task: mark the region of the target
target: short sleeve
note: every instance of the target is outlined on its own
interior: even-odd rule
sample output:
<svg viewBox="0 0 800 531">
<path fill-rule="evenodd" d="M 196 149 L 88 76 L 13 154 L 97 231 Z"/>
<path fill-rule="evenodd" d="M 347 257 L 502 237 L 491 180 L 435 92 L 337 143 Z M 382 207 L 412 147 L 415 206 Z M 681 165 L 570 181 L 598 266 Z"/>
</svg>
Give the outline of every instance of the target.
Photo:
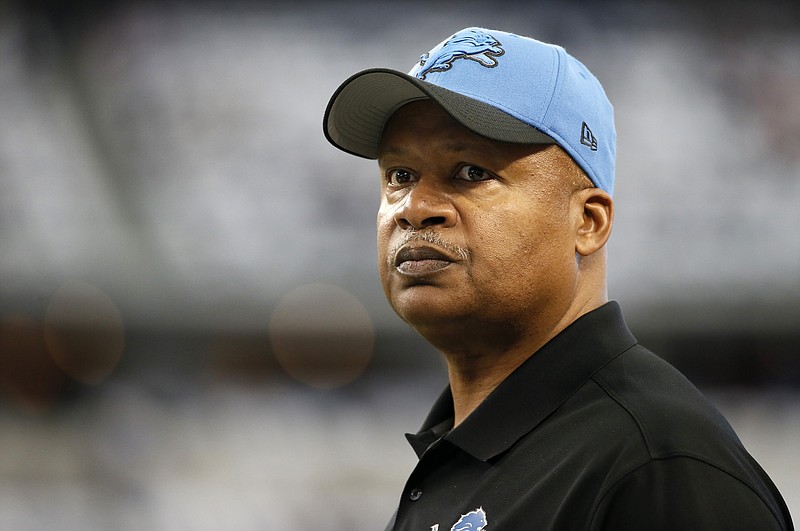
<svg viewBox="0 0 800 531">
<path fill-rule="evenodd" d="M 622 478 L 602 499 L 594 517 L 591 529 L 608 531 L 637 530 L 659 531 L 696 530 L 715 531 L 789 530 L 793 527 L 785 519 L 768 488 L 749 485 L 743 480 L 705 462 L 688 457 L 671 457 L 672 458 L 651 461 Z"/>
</svg>

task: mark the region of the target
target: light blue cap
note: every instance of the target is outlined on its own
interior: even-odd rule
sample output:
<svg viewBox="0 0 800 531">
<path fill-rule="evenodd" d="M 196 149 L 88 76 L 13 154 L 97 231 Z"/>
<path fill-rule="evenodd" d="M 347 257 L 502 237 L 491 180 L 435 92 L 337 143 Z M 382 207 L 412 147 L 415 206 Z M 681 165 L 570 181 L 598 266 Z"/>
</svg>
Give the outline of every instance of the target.
<svg viewBox="0 0 800 531">
<path fill-rule="evenodd" d="M 324 117 L 324 131 L 327 139 L 339 149 L 367 158 L 375 159 L 386 122 L 397 109 L 409 102 L 421 99 L 431 99 L 467 128 L 490 139 L 516 143 L 555 143 L 562 147 L 584 171 L 596 186 L 612 194 L 614 185 L 616 142 L 613 108 L 599 82 L 585 66 L 560 47 L 502 31 L 468 27 L 451 36 L 426 53 L 408 74 L 388 69 L 369 69 L 353 75 L 340 86 L 330 100 Z"/>
</svg>

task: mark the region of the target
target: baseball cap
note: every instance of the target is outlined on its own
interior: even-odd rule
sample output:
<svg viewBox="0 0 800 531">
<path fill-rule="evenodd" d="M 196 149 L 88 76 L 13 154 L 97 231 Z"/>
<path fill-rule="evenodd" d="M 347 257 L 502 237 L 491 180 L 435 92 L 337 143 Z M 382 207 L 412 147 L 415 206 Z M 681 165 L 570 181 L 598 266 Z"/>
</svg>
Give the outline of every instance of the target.
<svg viewBox="0 0 800 531">
<path fill-rule="evenodd" d="M 328 103 L 323 124 L 325 136 L 333 145 L 346 152 L 370 159 L 376 159 L 383 130 L 390 116 L 407 102 L 423 99 L 431 99 L 465 127 L 482 136 L 502 142 L 541 144 L 557 144 L 569 154 L 596 186 L 612 194 L 614 185 L 616 138 L 612 106 L 598 80 L 585 66 L 561 47 L 503 31 L 472 27 L 457 32 L 423 55 L 408 73 L 384 68 L 374 68 L 355 73 L 337 89 Z"/>
</svg>

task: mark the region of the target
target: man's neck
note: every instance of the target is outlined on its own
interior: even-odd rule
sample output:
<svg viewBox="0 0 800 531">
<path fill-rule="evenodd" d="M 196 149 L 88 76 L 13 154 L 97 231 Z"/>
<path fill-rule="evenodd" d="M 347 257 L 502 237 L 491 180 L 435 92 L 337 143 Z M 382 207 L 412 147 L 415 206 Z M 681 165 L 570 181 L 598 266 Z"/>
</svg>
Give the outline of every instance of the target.
<svg viewBox="0 0 800 531">
<path fill-rule="evenodd" d="M 513 341 L 508 341 L 508 335 L 504 338 L 506 342 L 479 340 L 472 333 L 472 340 L 464 342 L 463 338 L 470 335 L 467 331 L 459 344 L 463 347 L 466 343 L 470 345 L 470 349 L 445 349 L 438 345 L 447 363 L 449 380 L 454 403 L 454 427 L 458 425 L 499 385 L 518 367 L 578 318 L 605 303 L 608 299 L 602 298 L 573 309 L 565 314 L 552 326 L 541 329 L 534 328 L 518 334 Z"/>
<path fill-rule="evenodd" d="M 447 358 L 449 380 L 453 398 L 454 416 L 454 427 L 458 425 L 509 375 L 531 355 L 529 352 L 527 356 L 519 356 L 487 357 L 483 363 L 477 363 L 474 359 L 467 362 L 459 361 L 455 355 Z"/>
</svg>

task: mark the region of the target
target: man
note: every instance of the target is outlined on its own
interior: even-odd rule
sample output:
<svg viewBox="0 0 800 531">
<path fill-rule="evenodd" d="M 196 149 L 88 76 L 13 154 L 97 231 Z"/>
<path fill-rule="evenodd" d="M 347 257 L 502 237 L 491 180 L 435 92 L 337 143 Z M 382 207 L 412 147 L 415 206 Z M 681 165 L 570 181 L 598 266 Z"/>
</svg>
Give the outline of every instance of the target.
<svg viewBox="0 0 800 531">
<path fill-rule="evenodd" d="M 612 107 L 595 76 L 561 48 L 500 31 L 470 27 L 451 36 L 422 57 L 409 74 L 383 69 L 364 70 L 347 80 L 331 98 L 324 121 L 325 136 L 343 151 L 378 160 L 382 181 L 382 199 L 377 221 L 380 276 L 387 297 L 397 314 L 445 355 L 450 381 L 418 433 L 407 437 L 419 457 L 388 530 L 793 530 L 786 504 L 766 474 L 745 450 L 725 420 L 680 373 L 641 346 L 628 331 L 616 302 L 607 302 L 605 245 L 612 229 L 615 141 Z"/>
</svg>

